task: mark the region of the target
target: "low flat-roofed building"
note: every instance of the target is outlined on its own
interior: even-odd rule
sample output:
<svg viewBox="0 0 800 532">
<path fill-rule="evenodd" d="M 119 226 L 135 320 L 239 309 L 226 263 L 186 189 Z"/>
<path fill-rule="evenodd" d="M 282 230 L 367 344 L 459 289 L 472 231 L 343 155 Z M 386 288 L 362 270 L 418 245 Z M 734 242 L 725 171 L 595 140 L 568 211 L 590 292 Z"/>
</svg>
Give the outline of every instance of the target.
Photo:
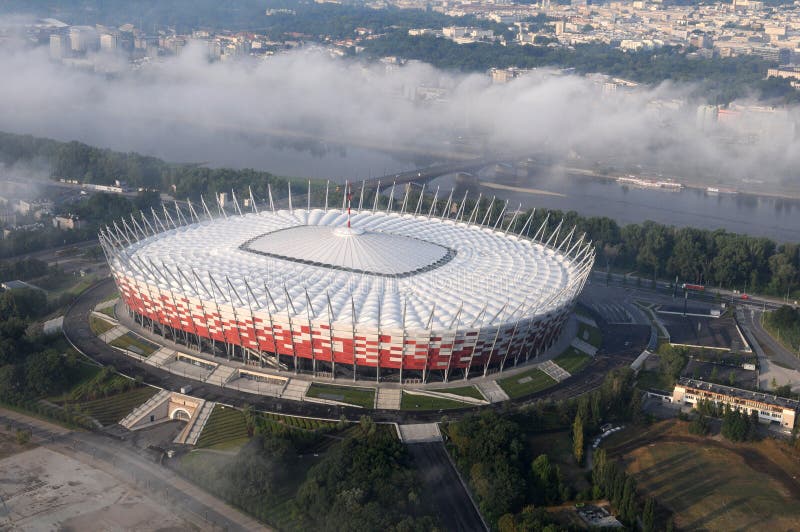
<svg viewBox="0 0 800 532">
<path fill-rule="evenodd" d="M 26 282 L 19 280 L 11 280 L 0 283 L 0 287 L 4 290 L 29 289 L 43 291 L 42 289 L 36 286 Z"/>
<path fill-rule="evenodd" d="M 674 387 L 672 401 L 676 404 L 696 406 L 699 401 L 709 401 L 719 404 L 724 404 L 748 414 L 756 411 L 761 422 L 766 423 L 776 423 L 787 429 L 793 429 L 797 411 L 800 406 L 800 401 L 755 391 L 747 390 L 681 377 Z"/>
<path fill-rule="evenodd" d="M 83 226 L 83 222 L 76 216 L 71 215 L 63 216 L 58 215 L 54 217 L 52 221 L 54 227 L 61 230 L 68 230 L 79 229 Z"/>
</svg>

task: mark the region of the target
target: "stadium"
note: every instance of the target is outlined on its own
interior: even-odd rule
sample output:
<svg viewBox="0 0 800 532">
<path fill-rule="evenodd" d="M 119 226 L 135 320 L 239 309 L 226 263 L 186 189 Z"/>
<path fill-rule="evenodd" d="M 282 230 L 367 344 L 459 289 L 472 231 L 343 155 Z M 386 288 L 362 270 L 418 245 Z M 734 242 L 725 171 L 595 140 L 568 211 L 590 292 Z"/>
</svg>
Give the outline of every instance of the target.
<svg viewBox="0 0 800 532">
<path fill-rule="evenodd" d="M 533 213 L 524 221 L 518 212 L 483 213 L 452 203 L 452 195 L 439 215 L 435 198 L 427 212 L 422 212 L 422 195 L 413 211 L 408 207 L 408 188 L 401 207 L 395 210 L 363 207 L 363 198 L 351 212 L 349 199 L 333 209 L 326 205 L 312 209 L 310 197 L 304 208 L 293 208 L 290 194 L 287 208 L 277 208 L 272 200 L 260 210 L 251 196 L 243 211 L 234 197 L 236 214 L 227 213 L 219 202 L 215 217 L 202 200 L 202 208 L 180 207 L 124 219 L 101 231 L 99 237 L 123 303 L 139 325 L 198 351 L 279 372 L 297 372 L 319 377 L 421 384 L 481 376 L 521 364 L 544 352 L 558 338 L 595 261 L 593 245 L 560 225 L 548 232 L 546 219 L 538 228 L 532 227 Z"/>
</svg>

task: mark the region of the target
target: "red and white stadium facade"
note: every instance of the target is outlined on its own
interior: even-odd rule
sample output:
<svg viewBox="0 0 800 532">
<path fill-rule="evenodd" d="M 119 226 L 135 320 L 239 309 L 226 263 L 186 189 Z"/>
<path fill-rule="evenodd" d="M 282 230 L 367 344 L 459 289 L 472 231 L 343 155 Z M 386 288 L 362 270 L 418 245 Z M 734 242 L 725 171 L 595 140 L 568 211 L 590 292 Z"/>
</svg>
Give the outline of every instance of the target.
<svg viewBox="0 0 800 532">
<path fill-rule="evenodd" d="M 547 235 L 548 220 L 535 229 L 532 217 L 502 208 L 498 214 L 455 206 L 451 194 L 441 214 L 435 212 L 441 200 L 422 213 L 422 199 L 409 206 L 408 191 L 399 210 L 365 208 L 363 190 L 357 207 L 328 208 L 327 197 L 323 208 L 294 208 L 289 194 L 288 208 L 277 209 L 271 200 L 260 210 L 251 196 L 245 213 L 233 195 L 234 214 L 227 213 L 219 201 L 214 217 L 203 200 L 197 209 L 191 204 L 122 220 L 101 231 L 100 239 L 122 299 L 138 322 L 192 348 L 275 369 L 308 372 L 326 376 L 424 382 L 480 375 L 524 362 L 543 352 L 555 341 L 589 275 L 594 259 L 594 246 L 560 224 Z"/>
</svg>

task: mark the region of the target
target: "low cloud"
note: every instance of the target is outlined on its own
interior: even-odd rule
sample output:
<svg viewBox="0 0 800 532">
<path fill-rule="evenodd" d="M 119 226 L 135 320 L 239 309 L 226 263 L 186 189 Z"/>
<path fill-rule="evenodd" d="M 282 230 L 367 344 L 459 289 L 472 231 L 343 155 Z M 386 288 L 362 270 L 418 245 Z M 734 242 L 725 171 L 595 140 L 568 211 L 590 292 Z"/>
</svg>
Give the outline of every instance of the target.
<svg viewBox="0 0 800 532">
<path fill-rule="evenodd" d="M 0 51 L 0 101 L 4 102 L 0 130 L 80 141 L 124 151 L 139 151 L 175 161 L 205 162 L 217 166 L 255 167 L 284 174 L 361 178 L 368 172 L 375 175 L 444 156 L 465 157 L 495 152 L 621 172 L 643 169 L 675 176 L 714 176 L 730 181 L 753 179 L 787 182 L 800 161 L 800 148 L 795 130 L 797 108 L 771 110 L 736 101 L 735 112 L 723 112 L 719 120 L 697 115 L 700 102 L 692 98 L 692 87 L 672 85 L 609 91 L 598 78 L 563 75 L 545 69 L 500 85 L 492 85 L 488 76 L 447 73 L 417 62 L 400 67 L 331 57 L 321 50 L 300 50 L 267 59 L 209 63 L 202 43 L 192 43 L 179 55 L 132 70 L 113 57 L 89 58 L 102 69 L 82 68 L 51 61 L 47 48 L 6 44 Z M 385 148 L 392 156 L 375 155 Z"/>
</svg>

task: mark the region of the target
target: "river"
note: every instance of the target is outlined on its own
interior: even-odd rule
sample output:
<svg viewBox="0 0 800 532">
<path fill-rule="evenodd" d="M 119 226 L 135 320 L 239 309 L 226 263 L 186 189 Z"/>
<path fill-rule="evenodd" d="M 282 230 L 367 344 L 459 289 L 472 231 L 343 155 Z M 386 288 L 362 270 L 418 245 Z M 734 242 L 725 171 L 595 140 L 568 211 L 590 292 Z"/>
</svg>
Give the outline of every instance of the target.
<svg viewBox="0 0 800 532">
<path fill-rule="evenodd" d="M 741 194 L 711 193 L 698 189 L 684 188 L 678 191 L 623 186 L 611 180 L 576 175 L 553 178 L 544 170 L 531 177 L 516 177 L 483 171 L 477 176 L 485 185 L 471 192 L 508 199 L 513 209 L 520 201 L 525 208 L 534 207 L 576 211 L 585 216 L 607 216 L 621 224 L 638 223 L 648 220 L 670 225 L 726 230 L 732 232 L 768 237 L 780 242 L 800 242 L 800 200 Z M 319 143 L 311 147 L 277 143 L 255 146 L 240 142 L 238 150 L 228 143 L 222 161 L 217 154 L 211 164 L 215 166 L 252 167 L 266 170 L 279 175 L 304 176 L 342 182 L 346 179 L 358 181 L 364 178 L 390 174 L 413 169 L 434 162 L 424 156 L 416 157 L 388 153 L 369 148 L 332 146 Z M 444 176 L 432 182 L 447 191 L 455 184 L 455 176 Z"/>
<path fill-rule="evenodd" d="M 509 208 L 514 209 L 521 202 L 524 208 L 537 207 L 567 211 L 573 210 L 584 216 L 603 216 L 611 218 L 621 224 L 638 223 L 649 220 L 669 225 L 694 227 L 713 230 L 722 229 L 732 232 L 768 237 L 780 242 L 800 242 L 800 200 L 742 194 L 710 193 L 704 190 L 685 188 L 675 191 L 624 186 L 610 180 L 580 176 L 570 176 L 552 180 L 546 177 L 522 178 L 503 176 L 489 176 L 479 175 L 481 186 L 477 192 L 509 200 Z M 431 183 L 449 190 L 455 183 L 455 176 L 444 176 Z"/>
</svg>

